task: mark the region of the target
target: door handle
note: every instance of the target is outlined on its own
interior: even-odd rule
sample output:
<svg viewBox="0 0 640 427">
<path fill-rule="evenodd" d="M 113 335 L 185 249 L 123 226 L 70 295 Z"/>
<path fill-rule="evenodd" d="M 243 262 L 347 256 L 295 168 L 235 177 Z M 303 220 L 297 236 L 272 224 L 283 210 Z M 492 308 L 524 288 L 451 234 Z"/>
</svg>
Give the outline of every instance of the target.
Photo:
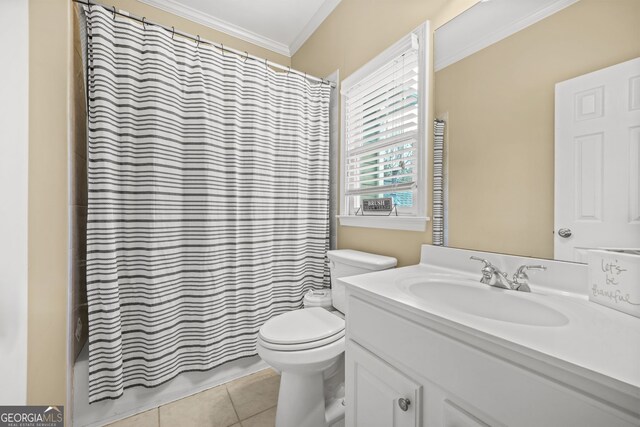
<svg viewBox="0 0 640 427">
<path fill-rule="evenodd" d="M 572 233 L 571 229 L 565 228 L 560 228 L 558 231 L 558 235 L 563 238 L 569 238 L 572 234 Z"/>
</svg>

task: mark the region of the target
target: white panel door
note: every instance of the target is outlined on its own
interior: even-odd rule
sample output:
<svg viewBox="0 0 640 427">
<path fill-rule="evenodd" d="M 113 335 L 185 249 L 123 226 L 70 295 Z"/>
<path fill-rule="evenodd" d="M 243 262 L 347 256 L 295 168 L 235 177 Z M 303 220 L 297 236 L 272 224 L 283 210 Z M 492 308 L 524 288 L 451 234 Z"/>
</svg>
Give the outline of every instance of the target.
<svg viewBox="0 0 640 427">
<path fill-rule="evenodd" d="M 555 210 L 554 257 L 559 260 L 586 262 L 586 249 L 596 247 L 640 248 L 640 58 L 632 60 L 569 80 L 557 84 L 555 91 Z"/>
<path fill-rule="evenodd" d="M 356 427 L 416 427 L 420 425 L 420 408 L 422 404 L 422 386 L 414 382 L 398 371 L 351 340 L 347 340 L 346 353 L 346 425 Z"/>
<path fill-rule="evenodd" d="M 0 50 L 7 59 L 0 68 L 0 192 L 2 199 L 0 206 L 0 405 L 27 405 L 27 381 L 28 289 L 28 201 L 29 139 L 29 3 L 22 0 L 0 0 Z"/>
</svg>

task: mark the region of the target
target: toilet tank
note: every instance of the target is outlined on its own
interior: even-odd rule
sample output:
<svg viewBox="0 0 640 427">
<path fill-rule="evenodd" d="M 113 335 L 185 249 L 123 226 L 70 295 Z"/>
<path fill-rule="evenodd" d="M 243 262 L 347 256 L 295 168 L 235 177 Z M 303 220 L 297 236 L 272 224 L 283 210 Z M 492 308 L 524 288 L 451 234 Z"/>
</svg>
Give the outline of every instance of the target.
<svg viewBox="0 0 640 427">
<path fill-rule="evenodd" d="M 346 303 L 345 286 L 339 279 L 342 278 L 371 272 L 384 270 L 395 267 L 398 264 L 396 258 L 347 249 L 340 250 L 332 250 L 327 253 L 330 268 L 332 292 L 332 303 L 334 308 L 345 314 Z"/>
</svg>

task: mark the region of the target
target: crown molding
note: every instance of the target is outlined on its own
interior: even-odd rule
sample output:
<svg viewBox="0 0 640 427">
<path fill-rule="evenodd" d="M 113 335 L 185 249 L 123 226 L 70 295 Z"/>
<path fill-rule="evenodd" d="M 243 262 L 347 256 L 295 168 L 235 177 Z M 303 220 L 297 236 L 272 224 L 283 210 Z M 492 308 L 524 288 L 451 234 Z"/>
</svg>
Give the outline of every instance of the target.
<svg viewBox="0 0 640 427">
<path fill-rule="evenodd" d="M 292 56 L 298 51 L 307 40 L 318 28 L 322 23 L 333 11 L 342 0 L 325 0 L 320 7 L 289 46 L 289 50 Z"/>
<path fill-rule="evenodd" d="M 492 32 L 483 37 L 474 40 L 462 49 L 445 56 L 435 58 L 434 65 L 434 71 L 439 71 L 493 44 L 498 42 L 523 29 L 536 23 L 577 2 L 579 0 L 559 0 L 559 1 L 532 13 Z M 444 51 L 448 51 L 445 47 Z"/>
<path fill-rule="evenodd" d="M 192 21 L 206 26 L 229 35 L 254 44 L 285 56 L 290 57 L 291 55 L 290 49 L 287 45 L 262 36 L 256 33 L 247 30 L 239 26 L 217 18 L 213 16 L 173 0 L 140 0 L 141 2 Z"/>
</svg>

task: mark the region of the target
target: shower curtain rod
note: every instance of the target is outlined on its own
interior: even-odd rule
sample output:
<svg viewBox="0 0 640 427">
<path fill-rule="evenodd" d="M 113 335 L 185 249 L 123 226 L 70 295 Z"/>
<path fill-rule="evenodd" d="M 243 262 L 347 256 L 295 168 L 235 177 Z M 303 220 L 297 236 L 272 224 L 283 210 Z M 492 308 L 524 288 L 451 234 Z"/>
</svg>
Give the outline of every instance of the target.
<svg viewBox="0 0 640 427">
<path fill-rule="evenodd" d="M 267 66 L 279 69 L 286 72 L 304 76 L 307 80 L 319 82 L 322 84 L 328 84 L 331 88 L 335 88 L 336 84 L 328 80 L 325 80 L 291 68 L 290 66 L 285 66 L 269 60 L 252 55 L 245 51 L 240 51 L 232 48 L 226 47 L 221 43 L 217 43 L 202 39 L 198 35 L 194 36 L 190 34 L 178 31 L 174 27 L 170 27 L 151 21 L 146 20 L 146 17 L 139 17 L 132 14 L 122 12 L 118 10 L 113 6 L 110 8 L 103 4 L 88 0 L 72 0 L 73 2 L 89 6 L 100 6 L 111 12 L 115 18 L 116 15 L 124 17 L 142 23 L 143 25 L 151 25 L 159 27 L 171 33 L 172 37 L 176 35 L 195 41 L 198 44 L 208 45 L 220 49 L 224 57 L 225 52 L 233 54 L 244 60 L 252 60 L 263 63 Z"/>
</svg>

